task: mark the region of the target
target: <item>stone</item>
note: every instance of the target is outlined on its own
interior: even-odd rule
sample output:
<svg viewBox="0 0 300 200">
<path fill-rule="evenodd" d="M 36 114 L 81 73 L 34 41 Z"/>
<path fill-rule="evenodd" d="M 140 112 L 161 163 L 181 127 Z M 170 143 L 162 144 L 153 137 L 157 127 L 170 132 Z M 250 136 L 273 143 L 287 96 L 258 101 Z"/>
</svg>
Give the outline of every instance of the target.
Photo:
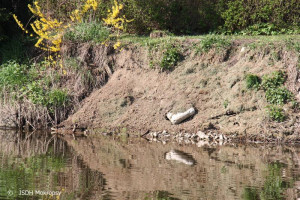
<svg viewBox="0 0 300 200">
<path fill-rule="evenodd" d="M 175 114 L 171 113 L 172 112 L 167 113 L 167 117 L 171 122 L 174 125 L 178 124 L 187 119 L 190 117 L 191 117 L 196 114 L 196 112 L 195 107 L 194 109 L 193 107 L 189 109 L 184 112 Z"/>
<path fill-rule="evenodd" d="M 208 140 L 209 138 L 210 137 L 203 132 L 202 131 L 198 131 L 196 135 L 197 135 L 200 140 Z"/>
</svg>

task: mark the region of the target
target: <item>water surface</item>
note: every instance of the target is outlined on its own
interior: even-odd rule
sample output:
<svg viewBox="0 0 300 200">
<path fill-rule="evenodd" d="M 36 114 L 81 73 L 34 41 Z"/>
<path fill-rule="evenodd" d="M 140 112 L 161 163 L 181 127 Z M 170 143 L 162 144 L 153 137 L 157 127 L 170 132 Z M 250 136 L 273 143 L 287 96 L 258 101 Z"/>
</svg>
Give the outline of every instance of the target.
<svg viewBox="0 0 300 200">
<path fill-rule="evenodd" d="M 119 200 L 125 199 L 132 200 L 175 200 L 179 199 L 186 200 L 201 199 L 206 200 L 243 199 L 247 200 L 264 199 L 296 199 L 300 196 L 299 192 L 300 186 L 299 170 L 300 156 L 300 146 L 244 145 L 206 146 L 199 147 L 193 143 L 188 145 L 173 143 L 164 144 L 157 142 L 150 142 L 140 139 L 117 138 L 91 135 L 88 139 L 80 139 L 74 140 L 68 137 L 63 139 L 43 133 L 34 133 L 22 134 L 11 131 L 0 131 L 0 199 L 32 199 L 36 200 L 43 199 L 78 199 L 88 200 L 92 199 Z"/>
</svg>

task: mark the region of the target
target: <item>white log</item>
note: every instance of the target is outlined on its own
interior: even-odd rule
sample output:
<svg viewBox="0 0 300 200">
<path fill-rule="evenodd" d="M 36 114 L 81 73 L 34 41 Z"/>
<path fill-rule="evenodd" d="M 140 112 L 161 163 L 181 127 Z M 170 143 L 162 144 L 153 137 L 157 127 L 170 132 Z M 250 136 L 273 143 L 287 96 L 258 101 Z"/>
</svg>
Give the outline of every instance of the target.
<svg viewBox="0 0 300 200">
<path fill-rule="evenodd" d="M 182 113 L 180 113 L 174 114 L 170 112 L 167 114 L 167 118 L 171 121 L 172 124 L 178 124 L 185 120 L 186 119 L 194 115 L 195 115 L 196 111 L 193 107 L 191 108 L 186 111 Z"/>
</svg>

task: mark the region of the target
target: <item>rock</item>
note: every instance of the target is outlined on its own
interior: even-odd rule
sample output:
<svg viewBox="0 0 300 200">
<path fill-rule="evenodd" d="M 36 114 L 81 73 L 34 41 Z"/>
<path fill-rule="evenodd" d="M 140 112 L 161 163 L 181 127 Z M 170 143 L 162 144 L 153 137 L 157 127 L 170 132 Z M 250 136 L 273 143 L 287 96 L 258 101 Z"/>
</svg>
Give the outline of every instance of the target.
<svg viewBox="0 0 300 200">
<path fill-rule="evenodd" d="M 203 147 L 201 146 L 209 145 L 209 142 L 208 141 L 204 141 L 200 140 L 197 144 L 198 147 Z"/>
<path fill-rule="evenodd" d="M 247 49 L 244 47 L 243 47 L 241 48 L 241 52 L 243 52 Z"/>
<path fill-rule="evenodd" d="M 185 135 L 184 133 L 184 138 L 188 139 L 191 138 L 191 134 L 187 133 Z"/>
<path fill-rule="evenodd" d="M 167 118 L 170 120 L 173 125 L 178 124 L 192 116 L 196 114 L 196 111 L 193 107 L 191 108 L 186 111 L 182 113 L 180 113 L 174 114 L 170 112 L 167 114 Z"/>
<path fill-rule="evenodd" d="M 202 131 L 198 131 L 196 135 L 197 135 L 200 140 L 208 140 L 209 138 L 210 137 L 203 132 Z"/>
<path fill-rule="evenodd" d="M 219 135 L 219 140 L 222 141 L 224 140 L 222 139 L 224 139 L 222 134 Z"/>
</svg>

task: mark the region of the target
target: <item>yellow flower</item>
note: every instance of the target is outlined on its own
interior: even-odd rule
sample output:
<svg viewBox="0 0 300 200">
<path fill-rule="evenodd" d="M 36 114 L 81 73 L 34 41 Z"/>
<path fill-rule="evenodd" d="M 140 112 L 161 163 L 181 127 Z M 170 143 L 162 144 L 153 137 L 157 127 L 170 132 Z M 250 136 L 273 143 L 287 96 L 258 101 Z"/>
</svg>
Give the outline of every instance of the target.
<svg viewBox="0 0 300 200">
<path fill-rule="evenodd" d="M 121 43 L 119 41 L 115 43 L 113 47 L 115 48 L 113 49 L 118 49 L 121 45 Z"/>
</svg>

